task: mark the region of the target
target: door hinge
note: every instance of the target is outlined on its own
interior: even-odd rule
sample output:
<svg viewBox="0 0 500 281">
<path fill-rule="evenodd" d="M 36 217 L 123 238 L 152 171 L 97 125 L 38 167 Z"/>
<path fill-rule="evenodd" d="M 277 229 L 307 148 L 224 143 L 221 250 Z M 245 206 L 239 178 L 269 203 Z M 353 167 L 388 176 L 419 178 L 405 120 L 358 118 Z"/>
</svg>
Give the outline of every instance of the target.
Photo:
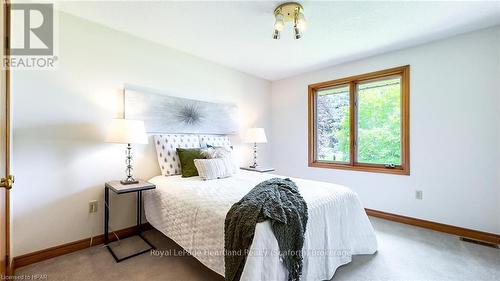
<svg viewBox="0 0 500 281">
<path fill-rule="evenodd" d="M 7 175 L 9 176 L 0 179 L 0 187 L 3 187 L 9 190 L 10 189 L 13 187 L 13 182 L 14 184 L 15 179 L 13 175 Z"/>
</svg>

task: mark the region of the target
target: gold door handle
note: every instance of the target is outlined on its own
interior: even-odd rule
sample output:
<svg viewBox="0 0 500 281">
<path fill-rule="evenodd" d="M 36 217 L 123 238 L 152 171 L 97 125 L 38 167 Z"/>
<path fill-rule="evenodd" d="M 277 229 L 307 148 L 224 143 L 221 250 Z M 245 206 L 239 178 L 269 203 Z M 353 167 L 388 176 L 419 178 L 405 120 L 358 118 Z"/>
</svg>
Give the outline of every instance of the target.
<svg viewBox="0 0 500 281">
<path fill-rule="evenodd" d="M 0 187 L 3 187 L 9 190 L 13 187 L 13 182 L 14 184 L 15 179 L 13 175 L 7 175 L 9 176 L 0 179 Z"/>
</svg>

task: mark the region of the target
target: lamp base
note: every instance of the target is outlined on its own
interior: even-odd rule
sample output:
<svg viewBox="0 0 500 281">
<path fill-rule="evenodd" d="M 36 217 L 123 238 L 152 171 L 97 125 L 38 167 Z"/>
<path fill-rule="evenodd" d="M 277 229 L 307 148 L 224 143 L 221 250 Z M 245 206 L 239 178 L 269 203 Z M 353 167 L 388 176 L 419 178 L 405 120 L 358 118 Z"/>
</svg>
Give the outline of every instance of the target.
<svg viewBox="0 0 500 281">
<path fill-rule="evenodd" d="M 121 184 L 124 185 L 136 184 L 140 182 L 136 180 L 135 179 L 132 175 L 133 168 L 132 165 L 132 155 L 131 150 L 132 148 L 130 143 L 127 144 L 126 155 L 126 177 L 125 179 L 120 181 Z"/>
<path fill-rule="evenodd" d="M 135 184 L 139 183 L 139 181 L 135 180 L 121 180 L 120 183 L 124 185 Z"/>
<path fill-rule="evenodd" d="M 251 168 L 255 168 L 254 169 L 258 167 L 259 165 L 257 163 L 257 143 L 254 143 L 254 149 L 253 154 L 254 152 L 253 159 L 253 165 L 248 166 Z"/>
</svg>

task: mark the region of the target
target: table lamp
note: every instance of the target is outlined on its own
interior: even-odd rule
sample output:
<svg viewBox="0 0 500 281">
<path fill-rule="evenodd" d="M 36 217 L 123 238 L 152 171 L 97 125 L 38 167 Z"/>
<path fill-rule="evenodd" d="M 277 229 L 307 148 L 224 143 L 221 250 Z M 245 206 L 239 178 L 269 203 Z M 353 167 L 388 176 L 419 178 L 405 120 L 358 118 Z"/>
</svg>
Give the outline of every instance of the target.
<svg viewBox="0 0 500 281">
<path fill-rule="evenodd" d="M 252 168 L 256 168 L 259 166 L 257 162 L 257 143 L 267 143 L 267 139 L 263 128 L 249 128 L 246 132 L 245 139 L 244 137 L 245 142 L 250 143 L 254 143 L 254 159 L 253 165 L 249 166 Z"/>
<path fill-rule="evenodd" d="M 116 143 L 127 144 L 126 153 L 126 178 L 120 182 L 125 185 L 139 183 L 134 178 L 132 174 L 133 169 L 132 164 L 132 155 L 131 151 L 132 147 L 131 144 L 148 144 L 148 139 L 147 135 L 145 131 L 144 122 L 139 120 L 117 119 L 113 119 L 110 126 L 108 133 L 106 137 L 106 142 L 112 143 Z"/>
</svg>

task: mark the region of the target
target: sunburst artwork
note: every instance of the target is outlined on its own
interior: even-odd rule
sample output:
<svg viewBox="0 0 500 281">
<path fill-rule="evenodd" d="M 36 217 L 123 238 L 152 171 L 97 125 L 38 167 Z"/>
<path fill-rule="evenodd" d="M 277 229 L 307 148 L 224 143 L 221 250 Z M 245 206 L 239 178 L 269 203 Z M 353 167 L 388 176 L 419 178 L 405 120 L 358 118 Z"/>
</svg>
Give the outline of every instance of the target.
<svg viewBox="0 0 500 281">
<path fill-rule="evenodd" d="M 194 133 L 227 134 L 236 134 L 239 130 L 238 106 L 228 103 L 219 103 L 189 99 L 181 98 L 158 93 L 153 91 L 134 88 L 126 88 L 124 92 L 125 100 L 125 118 L 143 120 L 145 123 L 146 131 L 150 133 Z"/>
<path fill-rule="evenodd" d="M 193 126 L 202 122 L 203 116 L 202 110 L 199 108 L 201 107 L 196 104 L 196 102 L 191 102 L 193 103 L 187 103 L 179 106 L 178 112 L 176 116 L 179 122 L 183 123 L 188 126 Z"/>
</svg>

